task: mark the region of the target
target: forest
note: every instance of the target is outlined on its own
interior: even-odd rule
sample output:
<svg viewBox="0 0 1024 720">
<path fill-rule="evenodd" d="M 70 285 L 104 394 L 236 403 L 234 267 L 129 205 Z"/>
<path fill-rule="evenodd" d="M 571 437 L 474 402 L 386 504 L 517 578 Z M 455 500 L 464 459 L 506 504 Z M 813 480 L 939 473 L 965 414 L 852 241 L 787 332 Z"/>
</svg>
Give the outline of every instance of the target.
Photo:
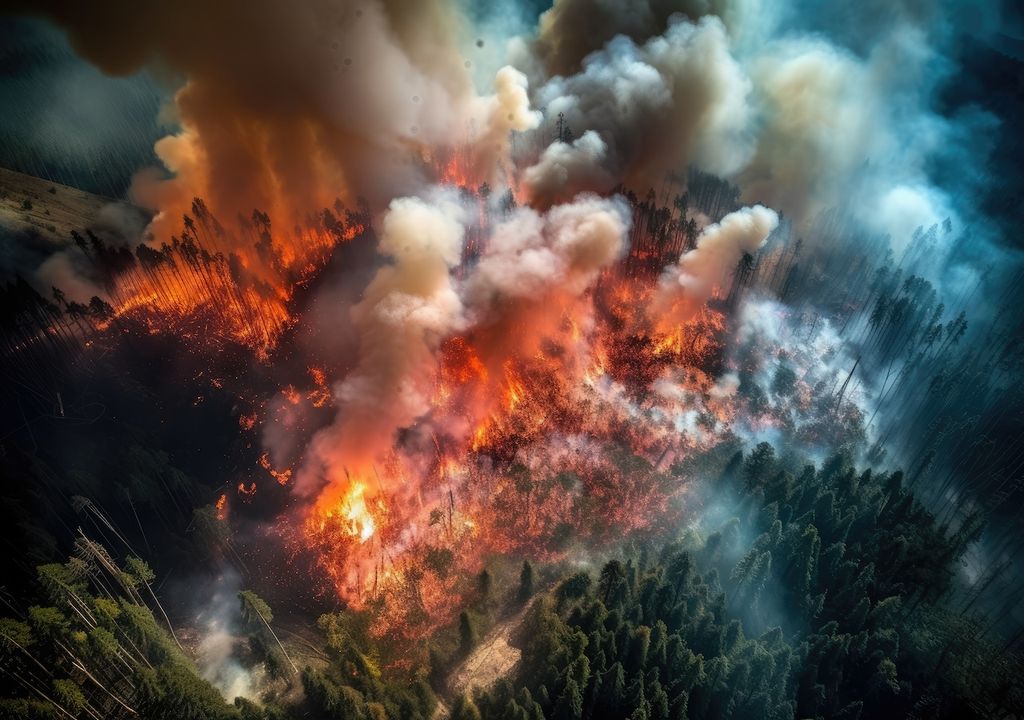
<svg viewBox="0 0 1024 720">
<path fill-rule="evenodd" d="M 1019 157 L 1024 18 L 1006 2 L 980 8 L 958 0 L 874 4 L 552 0 L 243 2 L 97 3 L 87 11 L 38 0 L 0 14 L 0 225 L 0 719 L 277 720 L 1013 720 L 1024 717 L 1024 354 Z"/>
<path fill-rule="evenodd" d="M 782 227 L 756 254 L 740 257 L 728 292 L 712 300 L 706 312 L 726 314 L 724 327 L 705 313 L 690 342 L 659 350 L 659 337 L 615 332 L 614 293 L 625 284 L 651 285 L 654 269 L 695 244 L 691 211 L 725 216 L 737 208 L 732 186 L 692 172 L 670 208 L 629 194 L 634 220 L 629 252 L 595 295 L 610 326 L 605 374 L 652 413 L 646 387 L 669 367 L 714 375 L 736 366 L 737 391 L 727 412 L 716 406 L 706 385 L 704 416 L 696 421 L 714 439 L 684 452 L 633 440 L 601 449 L 601 470 L 536 466 L 527 455 L 548 452 L 515 413 L 562 405 L 544 424 L 553 433 L 583 430 L 600 443 L 657 427 L 599 427 L 542 369 L 527 367 L 530 391 L 488 437 L 475 443 L 470 484 L 429 514 L 442 540 L 410 552 L 401 585 L 362 604 L 339 602 L 306 580 L 322 562 L 310 548 L 261 548 L 251 529 L 283 502 L 289 475 L 277 472 L 244 434 L 253 397 L 278 381 L 240 370 L 258 342 L 274 342 L 260 314 L 237 312 L 233 333 L 209 338 L 220 356 L 211 369 L 204 353 L 181 357 L 149 310 L 119 312 L 99 297 L 80 305 L 54 287 L 51 302 L 20 278 L 8 286 L 7 373 L 29 392 L 18 394 L 23 424 L 4 448 L 5 475 L 27 479 L 5 489 L 5 505 L 18 521 L 5 529 L 7 594 L 3 668 L 12 689 L 1 705 L 6 717 L 331 718 L 561 718 L 1006 717 L 1022 704 L 1018 579 L 1010 558 L 1020 542 L 1013 472 L 1020 450 L 978 441 L 1003 423 L 1021 397 L 1001 381 L 1015 373 L 1017 321 L 999 312 L 982 331 L 970 330 L 962 309 L 942 305 L 928 281 L 903 269 L 914 261 L 869 263 L 870 247 L 853 256 L 807 256 Z M 219 223 L 200 211 L 201 223 L 151 261 L 145 245 L 114 251 L 91 230 L 72 233 L 76 249 L 97 266 L 120 304 L 122 289 L 150 281 L 157 293 L 174 293 L 173 277 L 211 291 L 215 277 L 237 311 L 245 279 L 221 269 L 230 263 L 205 250 L 198 227 Z M 179 588 L 162 607 L 159 572 L 183 573 L 236 574 L 257 590 L 232 585 L 228 656 L 259 690 L 255 696 L 226 698 L 223 672 L 194 664 L 207 653 Z M 744 322 L 743 304 L 757 297 L 810 297 L 809 283 L 835 263 L 858 269 L 815 293 L 815 311 L 792 316 L 788 332 L 804 341 L 727 338 L 723 328 Z M 479 643 L 507 625 L 517 660 L 513 671 L 486 687 L 454 683 Z M 454 541 L 455 512 L 470 509 L 494 523 L 482 556 Z M 165 447 L 204 476 L 253 476 L 241 467 L 261 465 L 279 481 L 226 492 L 178 467 Z M 827 323 L 859 353 L 823 372 L 815 332 Z M 328 209 L 310 232 L 358 244 L 369 217 L 349 214 L 344 227 Z M 167 373 L 189 378 L 198 399 L 160 387 Z M 228 443 L 217 459 L 186 448 L 212 435 Z M 857 367 L 869 367 L 881 378 L 872 395 L 858 392 Z M 266 582 L 267 567 L 305 588 L 287 595 Z M 768 421 L 775 441 L 754 443 L 742 424 Z M 632 518 L 635 503 L 673 507 L 663 518 Z M 73 378 L 89 389 L 47 397 L 46 388 Z M 163 426 L 167 413 L 192 417 L 190 434 Z M 208 328 L 221 316 L 183 313 L 177 321 Z M 456 604 L 439 613 L 422 595 L 429 592 Z M 395 627 L 380 629 L 404 602 L 413 603 Z M 276 629 L 274 599 L 293 605 Z M 900 448 L 906 471 L 885 461 L 890 448 Z M 723 430 L 714 413 L 731 412 L 735 428 Z M 302 291 L 284 307 L 301 314 Z M 294 342 L 295 329 L 284 326 L 281 343 Z M 966 468 L 975 480 L 964 488 L 957 480 Z M 315 383 L 302 402 L 318 402 Z M 90 352 L 103 347 L 103 365 Z"/>
</svg>

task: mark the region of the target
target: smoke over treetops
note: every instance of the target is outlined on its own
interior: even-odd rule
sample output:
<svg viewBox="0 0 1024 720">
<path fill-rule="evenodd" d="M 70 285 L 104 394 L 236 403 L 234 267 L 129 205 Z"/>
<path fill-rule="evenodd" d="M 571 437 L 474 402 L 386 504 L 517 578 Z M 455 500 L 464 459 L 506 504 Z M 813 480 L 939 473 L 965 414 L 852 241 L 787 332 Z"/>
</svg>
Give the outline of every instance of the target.
<svg viewBox="0 0 1024 720">
<path fill-rule="evenodd" d="M 934 166 L 949 159 L 949 145 L 984 114 L 944 116 L 935 100 L 952 69 L 950 14 L 892 3 L 883 24 L 857 14 L 863 33 L 834 25 L 795 2 L 772 8 L 749 2 L 558 0 L 530 24 L 501 1 L 475 12 L 445 1 L 102 2 L 14 4 L 61 27 L 78 55 L 112 76 L 146 72 L 169 91 L 163 115 L 175 128 L 154 146 L 163 168 L 138 169 L 129 196 L 156 214 L 134 250 L 90 233 L 65 252 L 100 269 L 79 285 L 96 287 L 90 319 L 100 333 L 137 321 L 152 335 L 171 328 L 213 357 L 228 344 L 244 346 L 280 387 L 246 403 L 239 425 L 258 441 L 263 474 L 221 497 L 225 506 L 249 501 L 274 480 L 289 493 L 280 534 L 315 555 L 332 588 L 354 607 L 380 599 L 387 622 L 424 633 L 443 620 L 457 579 L 439 570 L 418 586 L 415 613 L 400 602 L 417 559 L 445 549 L 459 567 L 475 567 L 486 552 L 565 553 L 572 535 L 600 547 L 624 533 L 664 530 L 684 512 L 686 491 L 673 473 L 699 452 L 735 441 L 784 437 L 815 454 L 834 444 L 868 457 L 920 462 L 923 453 L 897 448 L 898 419 L 927 409 L 900 394 L 936 370 L 974 321 L 992 313 L 1017 262 L 959 185 L 940 182 Z M 346 247 L 374 242 L 372 267 L 337 267 Z M 330 338 L 289 345 L 304 322 Z M 92 298 L 64 298 L 54 298 L 76 320 Z M 323 350 L 337 341 L 347 347 L 345 362 Z M 510 508 L 512 495 L 529 498 L 522 513 Z M 274 375 L 282 355 L 291 366 Z"/>
</svg>

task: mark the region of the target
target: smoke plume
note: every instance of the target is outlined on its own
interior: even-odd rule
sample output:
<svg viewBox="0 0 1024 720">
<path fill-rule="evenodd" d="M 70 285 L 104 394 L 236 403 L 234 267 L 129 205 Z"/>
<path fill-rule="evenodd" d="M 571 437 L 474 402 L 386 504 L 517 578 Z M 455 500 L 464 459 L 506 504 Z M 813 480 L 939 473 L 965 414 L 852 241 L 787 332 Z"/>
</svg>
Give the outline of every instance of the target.
<svg viewBox="0 0 1024 720">
<path fill-rule="evenodd" d="M 343 479 L 347 469 L 363 471 L 389 449 L 395 431 L 407 426 L 430 409 L 429 399 L 435 366 L 435 352 L 442 339 L 463 325 L 462 302 L 454 286 L 451 271 L 460 261 L 464 231 L 461 220 L 463 210 L 456 201 L 439 193 L 430 202 L 417 198 L 394 199 L 383 219 L 379 252 L 392 262 L 383 266 L 367 287 L 362 301 L 351 310 L 360 348 L 358 366 L 334 389 L 340 413 L 335 424 L 318 434 L 313 443 L 313 453 L 329 480 Z"/>
<path fill-rule="evenodd" d="M 69 32 L 75 50 L 110 74 L 129 74 L 144 66 L 185 82 L 175 95 L 173 112 L 181 130 L 157 143 L 156 152 L 173 176 L 167 180 L 141 176 L 133 192 L 140 201 L 161 211 L 152 230 L 159 239 L 167 240 L 196 196 L 204 198 L 215 214 L 230 221 L 259 207 L 286 228 L 339 198 L 351 203 L 359 195 L 382 205 L 395 196 L 418 190 L 423 172 L 415 160 L 421 147 L 448 144 L 462 132 L 472 94 L 468 74 L 455 47 L 462 20 L 447 2 L 317 0 L 299 5 L 232 1 L 220 3 L 105 2 L 87 8 L 65 3 L 32 4 L 32 12 L 46 12 Z"/>
<path fill-rule="evenodd" d="M 726 215 L 719 223 L 708 226 L 701 232 L 694 249 L 684 254 L 675 266 L 667 268 L 661 279 L 654 307 L 656 321 L 667 327 L 686 322 L 710 299 L 716 288 L 724 285 L 744 254 L 752 254 L 764 243 L 770 233 L 777 227 L 779 218 L 776 212 L 761 205 L 755 205 Z"/>
<path fill-rule="evenodd" d="M 525 168 L 522 180 L 533 206 L 544 208 L 561 199 L 574 196 L 584 190 L 607 191 L 615 184 L 614 178 L 604 167 L 607 157 L 607 146 L 598 134 L 592 130 L 588 130 L 569 144 L 558 139 L 544 150 L 537 163 Z"/>
<path fill-rule="evenodd" d="M 571 128 L 596 131 L 608 146 L 608 168 L 618 180 L 643 192 L 662 183 L 667 175 L 692 162 L 708 171 L 727 174 L 740 169 L 750 153 L 750 81 L 730 52 L 728 36 L 721 21 L 710 16 L 693 25 L 676 17 L 662 36 L 655 37 L 640 46 L 622 35 L 613 39 L 604 47 L 586 57 L 579 74 L 553 77 L 538 90 L 538 105 L 545 107 L 549 119 L 562 113 Z"/>
</svg>

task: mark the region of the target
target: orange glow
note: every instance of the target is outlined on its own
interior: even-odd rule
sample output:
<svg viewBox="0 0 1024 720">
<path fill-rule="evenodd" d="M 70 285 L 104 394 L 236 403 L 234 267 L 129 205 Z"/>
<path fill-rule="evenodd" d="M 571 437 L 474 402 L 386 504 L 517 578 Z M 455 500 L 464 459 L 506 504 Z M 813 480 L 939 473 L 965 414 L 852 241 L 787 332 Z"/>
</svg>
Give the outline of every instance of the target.
<svg viewBox="0 0 1024 720">
<path fill-rule="evenodd" d="M 292 476 L 292 470 L 289 468 L 282 471 L 275 470 L 270 463 L 269 453 L 265 452 L 259 458 L 259 465 L 264 469 L 282 486 L 287 485 Z"/>
<path fill-rule="evenodd" d="M 372 632 L 420 638 L 445 623 L 473 590 L 466 582 L 490 554 L 510 554 L 543 560 L 564 558 L 568 540 L 579 539 L 596 549 L 679 522 L 687 485 L 677 468 L 696 452 L 720 443 L 734 414 L 731 395 L 717 387 L 713 378 L 721 374 L 726 317 L 718 302 L 687 314 L 688 322 L 672 325 L 649 314 L 658 286 L 657 269 L 677 260 L 657 243 L 644 242 L 617 266 L 607 268 L 583 296 L 565 294 L 511 301 L 495 323 L 441 339 L 431 359 L 432 381 L 424 412 L 414 424 L 373 445 L 389 449 L 374 457 L 332 457 L 331 463 L 348 462 L 351 474 L 332 463 L 311 481 L 325 483 L 314 503 L 303 510 L 293 542 L 314 557 L 330 589 L 348 604 L 373 610 Z M 433 164 L 438 178 L 473 193 L 480 209 L 479 223 L 468 228 L 458 278 L 470 271 L 489 234 L 488 206 L 477 189 L 465 154 L 455 151 Z M 327 407 L 334 403 L 333 387 L 339 380 L 328 367 L 307 367 L 308 378 L 280 390 L 287 416 L 292 405 Z M 265 453 L 259 464 L 282 484 L 291 483 L 290 470 L 276 471 Z M 520 343 L 520 330 L 534 341 Z"/>
<path fill-rule="evenodd" d="M 475 179 L 468 148 L 455 148 L 448 150 L 448 159 L 441 163 L 435 162 L 435 171 L 440 183 L 466 189 L 476 193 L 479 183 Z"/>
<path fill-rule="evenodd" d="M 366 485 L 360 481 L 355 481 L 347 489 L 341 498 L 315 512 L 312 519 L 319 532 L 337 530 L 363 544 L 370 540 L 376 531 L 376 522 L 366 502 Z"/>
<path fill-rule="evenodd" d="M 329 482 L 306 521 L 303 544 L 313 549 L 341 598 L 361 606 L 373 598 L 377 611 L 375 631 L 420 636 L 446 621 L 461 592 L 453 578 L 432 570 L 442 547 L 464 573 L 477 566 L 486 553 L 524 554 L 537 559 L 559 559 L 556 539 L 568 531 L 591 536 L 595 547 L 676 519 L 686 485 L 667 471 L 698 448 L 718 443 L 716 424 L 726 424 L 732 416 L 731 399 L 712 394 L 713 380 L 703 369 L 722 352 L 723 313 L 706 308 L 687 324 L 665 330 L 650 328 L 644 315 L 653 288 L 650 280 L 610 272 L 594 293 L 603 315 L 585 325 L 571 319 L 551 325 L 557 328 L 551 342 L 526 356 L 514 352 L 496 362 L 488 338 L 460 334 L 441 343 L 432 402 L 432 458 L 396 452 L 392 468 L 371 469 Z M 414 583 L 415 613 L 394 599 L 407 597 Z M 657 379 L 664 384 L 664 395 L 654 396 L 649 390 Z M 379 487 L 386 487 L 394 502 L 384 503 Z M 680 430 L 683 422 L 695 424 L 695 429 Z"/>
<path fill-rule="evenodd" d="M 310 376 L 315 386 L 308 392 L 306 396 L 313 406 L 317 408 L 326 406 L 332 400 L 332 394 L 326 380 L 326 373 L 322 368 L 314 367 L 310 367 L 308 371 Z"/>
<path fill-rule="evenodd" d="M 258 359 L 266 360 L 283 333 L 295 323 L 290 306 L 296 291 L 310 281 L 328 261 L 335 247 L 360 235 L 365 230 L 367 219 L 350 212 L 340 218 L 326 210 L 321 217 L 285 233 L 271 227 L 269 216 L 256 212 L 250 220 L 242 218 L 235 227 L 225 227 L 198 198 L 193 204 L 180 235 L 162 238 L 134 250 L 109 248 L 98 243 L 91 251 L 90 257 L 106 276 L 112 314 L 100 324 L 101 330 L 126 323 L 136 325 L 149 334 L 172 333 L 197 348 L 214 350 L 230 343 L 251 349 Z"/>
<path fill-rule="evenodd" d="M 244 501 L 248 502 L 255 495 L 257 487 L 255 482 L 251 482 L 248 486 L 244 483 L 239 483 L 237 487 L 237 491 Z"/>
<path fill-rule="evenodd" d="M 293 385 L 289 385 L 280 391 L 290 405 L 297 405 L 301 402 L 302 398 L 301 394 L 296 389 Z"/>
</svg>

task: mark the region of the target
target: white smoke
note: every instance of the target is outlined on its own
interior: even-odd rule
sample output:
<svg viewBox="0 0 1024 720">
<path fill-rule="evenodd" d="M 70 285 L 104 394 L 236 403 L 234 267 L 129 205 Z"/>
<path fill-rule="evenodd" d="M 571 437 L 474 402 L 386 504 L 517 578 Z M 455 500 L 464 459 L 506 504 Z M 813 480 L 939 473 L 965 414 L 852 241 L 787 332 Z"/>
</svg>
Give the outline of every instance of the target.
<svg viewBox="0 0 1024 720">
<path fill-rule="evenodd" d="M 314 453 L 330 478 L 343 478 L 345 467 L 364 467 L 389 448 L 394 431 L 407 426 L 429 409 L 430 390 L 436 364 L 435 353 L 442 339 L 461 327 L 464 310 L 450 271 L 460 263 L 464 233 L 464 209 L 451 195 L 437 191 L 429 202 L 419 198 L 394 199 L 385 215 L 378 250 L 390 263 L 382 266 L 365 291 L 363 300 L 352 309 L 353 326 L 358 335 L 360 351 L 358 366 L 334 389 L 339 409 L 337 421 L 314 437 Z"/>
<path fill-rule="evenodd" d="M 956 214 L 948 197 L 928 180 L 926 162 L 945 142 L 951 128 L 928 111 L 918 89 L 906 86 L 908 74 L 920 73 L 927 60 L 925 39 L 910 31 L 889 36 L 865 59 L 821 39 L 797 39 L 773 43 L 752 62 L 752 72 L 762 124 L 752 161 L 737 176 L 745 197 L 765 201 L 783 210 L 803 227 L 823 211 L 838 207 L 851 214 L 867 231 L 890 235 L 894 252 L 903 252 L 918 226 L 928 227 Z M 902 68 L 894 80 L 893 67 Z"/>
<path fill-rule="evenodd" d="M 541 113 L 531 109 L 528 93 L 528 81 L 526 75 L 510 66 L 504 66 L 496 74 L 494 82 L 495 95 L 477 101 L 483 107 L 477 112 L 486 116 L 486 130 L 476 142 L 478 154 L 477 166 L 482 174 L 494 181 L 498 179 L 496 175 L 500 169 L 511 164 L 508 157 L 510 133 L 531 130 L 537 127 L 542 119 Z"/>
<path fill-rule="evenodd" d="M 614 186 L 616 179 L 603 167 L 607 157 L 607 146 L 596 132 L 589 130 L 570 143 L 556 141 L 546 148 L 537 162 L 523 170 L 522 180 L 533 206 L 544 208 L 563 198 L 571 197 L 586 189 L 605 191 Z"/>
<path fill-rule="evenodd" d="M 689 320 L 711 297 L 716 287 L 724 283 L 743 255 L 755 253 L 779 223 L 776 211 L 757 204 L 726 215 L 721 222 L 706 227 L 699 236 L 694 249 L 684 254 L 676 265 L 665 270 L 660 281 L 655 307 L 659 321 L 676 324 Z"/>
<path fill-rule="evenodd" d="M 251 698 L 255 696 L 255 682 L 251 671 L 242 665 L 237 656 L 236 648 L 243 639 L 236 633 L 240 620 L 239 603 L 236 595 L 241 588 L 241 579 L 234 570 L 228 569 L 216 580 L 216 588 L 209 601 L 197 616 L 196 623 L 203 633 L 197 651 L 197 661 L 202 677 L 211 683 L 229 702 L 238 697 Z"/>
<path fill-rule="evenodd" d="M 629 225 L 628 210 L 622 201 L 582 194 L 571 203 L 555 206 L 544 215 L 530 208 L 520 208 L 495 228 L 487 249 L 467 283 L 467 300 L 477 313 L 492 311 L 494 305 L 512 298 L 537 299 L 554 290 L 576 295 L 592 284 L 598 272 L 619 258 L 625 248 L 625 235 Z"/>
</svg>

